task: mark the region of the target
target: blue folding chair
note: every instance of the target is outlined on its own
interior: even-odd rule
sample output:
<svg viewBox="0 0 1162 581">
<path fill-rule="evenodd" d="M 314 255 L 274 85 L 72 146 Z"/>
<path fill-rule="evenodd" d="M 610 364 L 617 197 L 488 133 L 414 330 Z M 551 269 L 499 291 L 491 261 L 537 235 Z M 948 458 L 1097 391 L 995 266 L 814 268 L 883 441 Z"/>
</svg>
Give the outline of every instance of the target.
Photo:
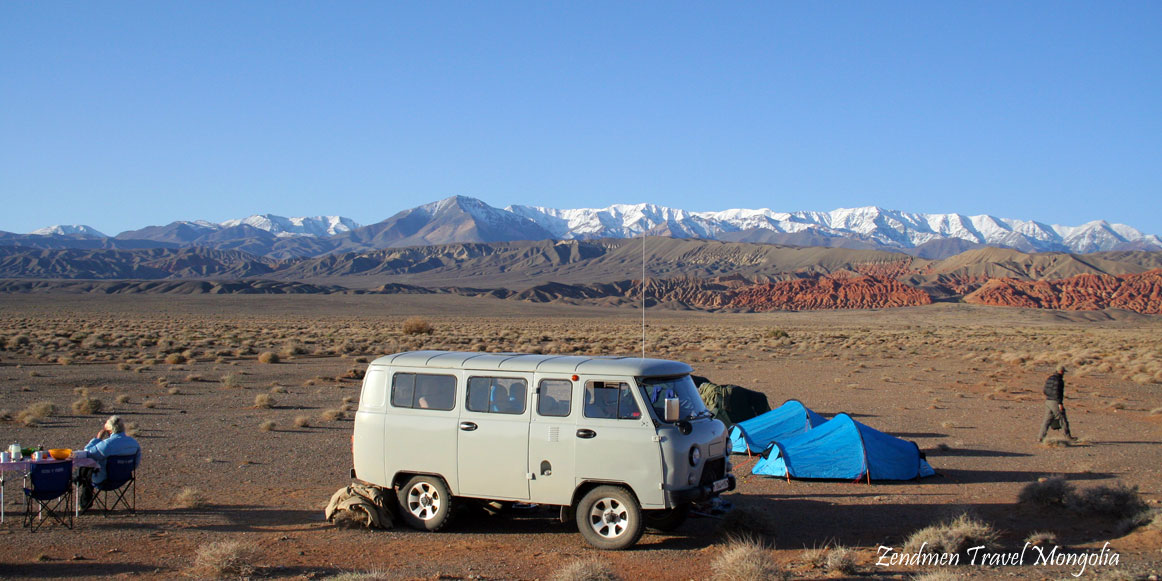
<svg viewBox="0 0 1162 581">
<path fill-rule="evenodd" d="M 105 471 L 105 479 L 99 483 L 94 483 L 94 491 L 93 506 L 100 507 L 106 517 L 119 506 L 124 507 L 130 514 L 135 515 L 135 470 L 137 466 L 137 454 L 110 456 L 106 458 Z M 113 503 L 108 502 L 109 494 L 114 496 Z"/>
<path fill-rule="evenodd" d="M 74 513 L 73 506 L 74 490 L 72 478 L 72 460 L 52 462 L 36 462 L 31 464 L 23 490 L 26 500 L 23 526 L 30 528 L 30 532 L 35 532 L 49 517 L 71 530 L 74 525 Z"/>
</svg>

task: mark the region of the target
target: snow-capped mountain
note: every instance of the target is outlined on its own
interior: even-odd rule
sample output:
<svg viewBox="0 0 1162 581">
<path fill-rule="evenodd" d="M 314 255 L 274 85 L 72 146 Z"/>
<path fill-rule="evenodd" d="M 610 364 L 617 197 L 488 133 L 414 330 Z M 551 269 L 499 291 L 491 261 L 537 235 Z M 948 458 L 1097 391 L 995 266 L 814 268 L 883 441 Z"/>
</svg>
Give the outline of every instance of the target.
<svg viewBox="0 0 1162 581">
<path fill-rule="evenodd" d="M 89 226 L 85 225 L 74 224 L 72 225 L 55 225 L 42 228 L 30 232 L 31 235 L 46 236 L 72 236 L 72 235 L 103 238 L 108 237 L 99 231 Z"/>
<path fill-rule="evenodd" d="M 1099 220 L 1076 226 L 1047 225 L 1039 222 L 999 218 L 987 215 L 909 213 L 870 206 L 821 212 L 775 212 L 769 209 L 735 209 L 712 212 L 691 212 L 648 204 L 564 210 L 530 206 L 508 206 L 507 210 L 535 222 L 558 238 L 631 237 L 646 233 L 685 237 L 723 239 L 725 234 L 762 230 L 787 234 L 809 233 L 827 237 L 854 238 L 885 247 L 906 249 L 941 240 L 958 239 L 981 245 L 1005 246 L 1027 251 L 1054 251 L 1089 252 L 1111 250 L 1129 246 L 1162 248 L 1162 240 L 1156 235 L 1147 235 L 1129 226 Z"/>
<path fill-rule="evenodd" d="M 305 236 L 326 237 L 352 231 L 360 227 L 353 219 L 337 216 L 294 217 L 288 218 L 270 214 L 261 214 L 239 219 L 228 220 L 219 224 L 222 228 L 228 228 L 244 224 L 269 232 L 280 238 L 299 236 Z"/>
<path fill-rule="evenodd" d="M 119 233 L 114 242 L 139 246 L 146 241 L 176 247 L 197 246 L 222 249 L 237 249 L 278 258 L 316 256 L 329 253 L 464 242 L 501 242 L 514 240 L 624 238 L 646 235 L 805 246 L 837 246 L 899 250 L 929 258 L 940 258 L 978 246 L 1000 246 L 1026 251 L 1065 251 L 1079 253 L 1115 250 L 1162 250 L 1162 237 L 1144 234 L 1131 226 L 1098 220 L 1075 226 L 1050 225 L 1037 221 L 1000 218 L 988 215 L 910 213 L 871 206 L 828 211 L 777 212 L 770 209 L 736 209 L 696 212 L 650 204 L 618 204 L 603 208 L 560 209 L 515 205 L 500 209 L 472 197 L 454 196 L 399 212 L 378 223 L 362 226 L 347 217 L 329 216 L 287 218 L 267 213 L 223 222 L 181 221 Z M 103 239 L 107 237 L 86 225 L 44 227 L 32 234 L 63 236 L 38 237 L 28 244 L 71 244 L 70 239 Z"/>
</svg>

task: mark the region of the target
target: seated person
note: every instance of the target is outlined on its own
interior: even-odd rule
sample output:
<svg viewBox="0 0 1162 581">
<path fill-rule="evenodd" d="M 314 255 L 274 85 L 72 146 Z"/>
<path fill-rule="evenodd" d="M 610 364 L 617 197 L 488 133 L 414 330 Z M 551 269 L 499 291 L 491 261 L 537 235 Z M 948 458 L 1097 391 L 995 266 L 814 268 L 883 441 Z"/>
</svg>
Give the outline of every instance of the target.
<svg viewBox="0 0 1162 581">
<path fill-rule="evenodd" d="M 97 469 L 89 468 L 82 468 L 78 470 L 77 482 L 81 486 L 80 505 L 82 510 L 87 510 L 92 503 L 94 495 L 93 485 L 104 481 L 106 477 L 105 469 L 107 457 L 134 454 L 139 465 L 141 456 L 141 449 L 139 443 L 132 437 L 125 434 L 124 424 L 119 416 L 114 415 L 108 418 L 103 427 L 96 436 L 84 448 L 89 458 L 96 460 L 99 465 Z"/>
</svg>

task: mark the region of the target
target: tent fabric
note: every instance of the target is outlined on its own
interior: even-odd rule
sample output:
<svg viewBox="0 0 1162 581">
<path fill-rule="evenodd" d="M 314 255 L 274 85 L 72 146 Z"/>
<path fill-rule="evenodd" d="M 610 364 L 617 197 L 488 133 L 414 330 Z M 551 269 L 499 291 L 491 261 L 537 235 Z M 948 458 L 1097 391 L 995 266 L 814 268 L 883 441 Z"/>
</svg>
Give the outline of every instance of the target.
<svg viewBox="0 0 1162 581">
<path fill-rule="evenodd" d="M 789 438 L 772 442 L 752 469 L 753 474 L 811 479 L 832 479 L 907 480 L 934 475 L 935 471 L 921 456 L 917 444 L 878 431 L 854 420 L 846 414 L 839 415 L 810 430 Z"/>
<path fill-rule="evenodd" d="M 759 453 L 767 448 L 771 442 L 788 438 L 805 432 L 825 422 L 827 420 L 808 408 L 796 399 L 787 401 L 778 408 L 750 419 L 739 422 L 730 428 L 729 433 L 733 453 Z"/>
<path fill-rule="evenodd" d="M 756 417 L 761 414 L 771 411 L 769 403 L 766 395 L 737 385 L 719 385 L 709 381 L 704 381 L 699 384 L 699 394 L 708 409 L 727 426 Z"/>
</svg>

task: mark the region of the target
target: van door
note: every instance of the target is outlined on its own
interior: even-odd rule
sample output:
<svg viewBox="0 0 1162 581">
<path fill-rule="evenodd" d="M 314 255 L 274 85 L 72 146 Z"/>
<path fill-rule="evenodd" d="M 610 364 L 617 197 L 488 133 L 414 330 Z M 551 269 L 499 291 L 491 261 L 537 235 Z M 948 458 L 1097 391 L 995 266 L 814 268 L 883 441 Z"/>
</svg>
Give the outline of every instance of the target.
<svg viewBox="0 0 1162 581">
<path fill-rule="evenodd" d="M 482 376 L 469 374 L 465 402 L 459 417 L 457 454 L 459 481 L 459 495 L 480 498 L 510 500 L 529 500 L 528 442 L 529 428 L 529 382 L 526 377 L 500 376 Z"/>
<path fill-rule="evenodd" d="M 385 423 L 385 441 L 384 460 L 386 477 L 391 478 L 399 472 L 442 475 L 454 493 L 457 489 L 457 469 L 454 453 L 457 443 L 456 376 L 448 373 L 425 373 L 426 370 L 397 369 L 392 376 L 389 400 L 390 414 Z"/>
<path fill-rule="evenodd" d="M 569 505 L 576 485 L 574 466 L 576 416 L 579 412 L 575 404 L 574 383 L 568 378 L 538 377 L 529 435 L 529 452 L 528 463 L 533 475 L 530 485 L 530 498 L 533 503 L 556 505 Z"/>
<path fill-rule="evenodd" d="M 662 455 L 658 435 L 648 411 L 642 406 L 633 383 L 625 378 L 606 378 L 582 375 L 581 410 L 573 437 L 576 443 L 576 474 L 578 481 L 607 481 L 622 482 L 631 486 L 644 508 L 664 508 Z"/>
</svg>

